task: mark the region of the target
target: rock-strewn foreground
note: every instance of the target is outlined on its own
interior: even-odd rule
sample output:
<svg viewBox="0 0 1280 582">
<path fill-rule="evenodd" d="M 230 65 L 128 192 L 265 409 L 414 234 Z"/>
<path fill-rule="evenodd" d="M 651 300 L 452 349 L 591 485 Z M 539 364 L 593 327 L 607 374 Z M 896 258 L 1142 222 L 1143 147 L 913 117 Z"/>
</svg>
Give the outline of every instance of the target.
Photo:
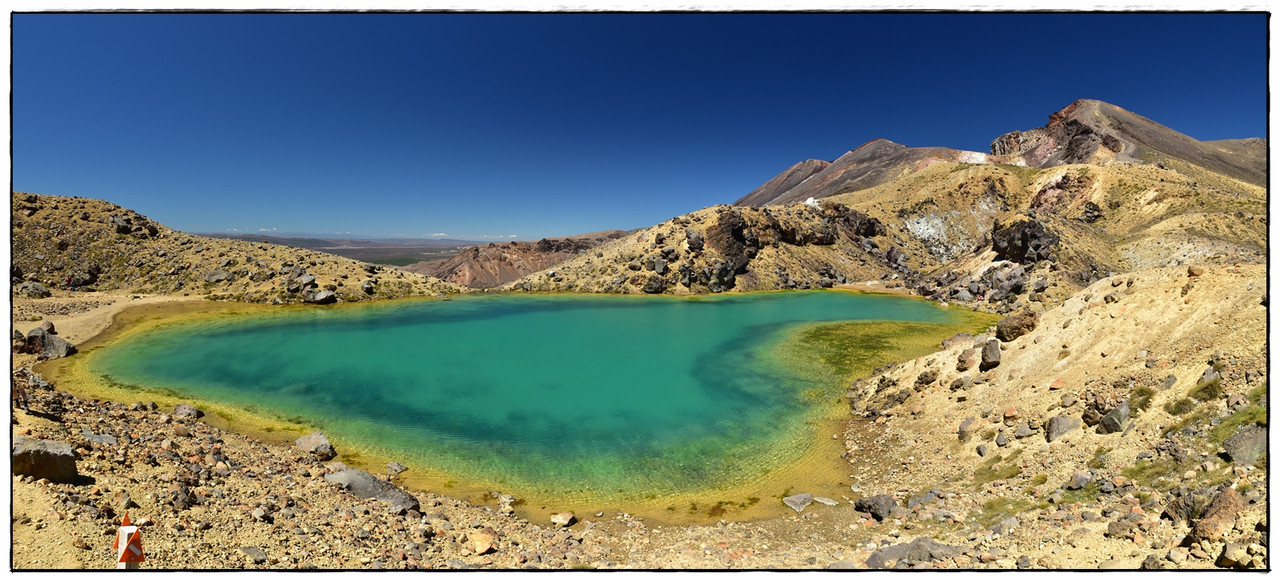
<svg viewBox="0 0 1280 582">
<path fill-rule="evenodd" d="M 397 514 L 387 502 L 357 498 L 326 479 L 344 468 L 291 447 L 268 445 L 209 426 L 200 418 L 136 404 L 85 401 L 32 381 L 31 412 L 14 412 L 16 435 L 69 443 L 81 480 L 57 484 L 17 475 L 13 476 L 15 568 L 110 568 L 110 540 L 125 509 L 142 526 L 149 568 L 580 568 L 725 568 L 928 567 L 932 568 L 1261 567 L 1267 563 L 1266 459 L 1227 443 L 1266 419 L 1264 268 L 1260 266 L 1154 269 L 1100 281 L 1040 316 L 1034 329 L 1008 342 L 988 337 L 956 337 L 937 353 L 891 367 L 850 387 L 853 416 L 845 434 L 856 488 L 830 506 L 813 501 L 796 517 L 692 527 L 651 527 L 629 515 L 581 516 L 567 529 L 504 515 L 499 500 L 480 506 L 417 491 L 418 509 Z M 991 342 L 999 346 L 999 364 L 982 372 L 981 358 L 965 354 Z M 1212 500 L 1225 496 L 1230 520 L 1210 511 Z M 1129 413 L 1116 420 L 1122 402 Z"/>
<path fill-rule="evenodd" d="M 343 446 L 311 434 L 298 446 L 268 444 L 226 431 L 191 408 L 84 400 L 42 380 L 40 360 L 76 356 L 74 346 L 101 332 L 125 305 L 203 299 L 274 303 L 332 303 L 462 291 L 455 284 L 306 250 L 184 235 L 104 201 L 13 193 L 12 362 L 17 383 L 27 387 L 31 410 L 14 409 L 12 555 L 15 568 L 112 568 L 111 541 L 124 511 L 141 525 L 148 568 L 851 568 L 1264 569 L 1269 567 L 1268 479 L 1267 222 L 1265 189 L 1257 185 L 1257 155 L 1265 141 L 1197 142 L 1160 126 L 1084 102 L 1058 113 L 1044 129 L 1001 136 L 992 153 L 1025 158 L 1038 168 L 999 163 L 999 157 L 914 157 L 853 192 L 824 191 L 822 201 L 777 206 L 706 208 L 612 240 L 504 286 L 504 290 L 684 294 L 838 286 L 893 287 L 934 300 L 1007 315 L 983 334 L 950 338 L 930 355 L 880 368 L 849 385 L 850 418 L 843 433 L 852 488 L 838 500 L 787 490 L 770 499 L 787 517 L 684 527 L 656 525 L 626 514 L 559 516 L 510 511 L 519 502 L 498 492 L 481 504 L 395 486 L 404 467 L 344 467 Z M 831 166 L 812 163 L 778 178 L 770 193 L 799 187 Z M 1217 157 L 1202 166 L 1192 154 L 1212 145 Z M 1058 157 L 1052 145 L 1065 140 L 1076 148 Z"/>
</svg>

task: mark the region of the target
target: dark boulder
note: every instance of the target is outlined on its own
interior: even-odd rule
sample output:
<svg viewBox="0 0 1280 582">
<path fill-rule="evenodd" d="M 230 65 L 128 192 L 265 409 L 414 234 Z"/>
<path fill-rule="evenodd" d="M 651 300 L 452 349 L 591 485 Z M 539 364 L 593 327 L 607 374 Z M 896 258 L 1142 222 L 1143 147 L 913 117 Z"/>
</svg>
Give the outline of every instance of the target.
<svg viewBox="0 0 1280 582">
<path fill-rule="evenodd" d="M 382 480 L 367 472 L 356 469 L 346 469 L 339 472 L 325 475 L 325 480 L 337 484 L 357 497 L 367 499 L 371 498 L 387 502 L 391 505 L 392 512 L 398 515 L 410 511 L 417 511 L 420 507 L 419 502 L 415 497 L 404 490 L 392 484 Z"/>
<path fill-rule="evenodd" d="M 204 278 L 205 282 L 210 283 L 216 283 L 230 280 L 233 276 L 228 271 L 221 269 L 215 269 L 207 274 Z"/>
<path fill-rule="evenodd" d="M 12 473 L 20 475 L 28 475 L 38 479 L 45 479 L 57 483 L 73 483 L 79 478 L 75 464 L 74 452 L 69 444 L 64 442 L 29 438 L 20 435 L 14 437 L 13 446 L 11 453 Z"/>
<path fill-rule="evenodd" d="M 78 351 L 72 343 L 49 333 L 42 328 L 35 328 L 28 333 L 25 339 L 25 351 L 34 354 L 43 359 L 48 360 L 69 356 L 74 354 Z"/>
<path fill-rule="evenodd" d="M 1052 418 L 1048 421 L 1045 431 L 1046 438 L 1048 442 L 1052 442 L 1063 435 L 1070 431 L 1080 427 L 1082 421 L 1078 418 L 1064 415 L 1060 415 Z"/>
<path fill-rule="evenodd" d="M 724 262 L 717 262 L 707 275 L 709 280 L 708 285 L 711 292 L 718 293 L 726 291 L 733 288 L 736 283 L 736 276 L 732 268 Z"/>
<path fill-rule="evenodd" d="M 661 294 L 666 288 L 666 281 L 661 276 L 655 275 L 651 275 L 646 281 L 641 290 L 647 294 Z"/>
<path fill-rule="evenodd" d="M 1108 434 L 1123 431 L 1128 422 L 1130 414 L 1130 408 L 1128 402 L 1124 401 L 1115 408 L 1103 416 L 1098 424 L 1098 433 L 1103 434 Z"/>
<path fill-rule="evenodd" d="M 882 521 L 890 516 L 897 504 L 893 497 L 885 494 L 868 497 L 859 498 L 855 503 L 855 510 L 861 512 L 870 513 L 877 521 Z"/>
<path fill-rule="evenodd" d="M 132 231 L 132 225 L 129 219 L 120 217 L 112 214 L 108 219 L 108 224 L 113 227 L 117 234 L 130 234 Z"/>
<path fill-rule="evenodd" d="M 17 286 L 16 291 L 20 294 L 33 298 L 43 298 L 50 297 L 52 294 L 48 288 L 42 284 L 37 282 L 24 282 Z"/>
<path fill-rule="evenodd" d="M 1051 248 L 1057 244 L 1059 237 L 1047 229 L 1041 221 L 1034 219 L 1030 220 L 1019 220 L 1007 226 L 996 224 L 992 233 L 992 246 L 998 260 L 1006 260 L 1024 264 L 1028 264 L 1051 259 Z"/>
<path fill-rule="evenodd" d="M 1000 365 L 1002 353 L 999 340 L 993 339 L 986 342 L 982 349 L 981 362 L 978 368 L 982 371 L 986 371 Z"/>
<path fill-rule="evenodd" d="M 337 301 L 337 297 L 335 293 L 327 289 L 323 289 L 317 291 L 307 299 L 304 301 L 307 303 L 319 305 L 325 305 L 334 303 Z"/>
<path fill-rule="evenodd" d="M 955 546 L 942 544 L 930 538 L 917 538 L 909 544 L 898 544 L 879 549 L 871 554 L 865 562 L 868 569 L 885 569 L 907 564 L 929 564 L 933 562 L 955 558 L 965 552 L 965 548 L 961 546 Z"/>
<path fill-rule="evenodd" d="M 728 211 L 721 214 L 717 223 L 707 229 L 706 238 L 706 245 L 721 255 L 730 270 L 734 273 L 743 273 L 749 261 L 747 254 L 746 237 L 747 224 L 740 214 L 734 211 Z"/>
<path fill-rule="evenodd" d="M 1006 316 L 997 323 L 996 337 L 1002 341 L 1009 342 L 1014 340 L 1034 330 L 1038 323 L 1038 315 L 1032 311 L 1027 310 Z"/>
</svg>

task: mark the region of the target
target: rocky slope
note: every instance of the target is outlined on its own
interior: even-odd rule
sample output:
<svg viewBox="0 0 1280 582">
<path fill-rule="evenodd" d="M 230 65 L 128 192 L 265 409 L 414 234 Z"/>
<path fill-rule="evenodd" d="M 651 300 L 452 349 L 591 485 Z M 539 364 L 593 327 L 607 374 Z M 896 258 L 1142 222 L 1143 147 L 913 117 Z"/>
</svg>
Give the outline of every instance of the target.
<svg viewBox="0 0 1280 582">
<path fill-rule="evenodd" d="M 324 303 L 461 292 L 460 287 L 434 279 L 315 251 L 271 244 L 189 235 L 168 228 L 136 212 L 104 201 L 77 197 L 63 197 L 14 192 L 11 199 L 12 257 L 11 276 L 16 285 L 27 283 L 20 291 L 41 295 L 45 294 L 31 284 L 86 290 L 120 290 L 255 302 L 295 303 L 302 302 Z"/>
<path fill-rule="evenodd" d="M 876 186 L 939 162 L 987 163 L 996 159 L 983 153 L 959 150 L 943 147 L 909 147 L 883 139 L 875 139 L 851 151 L 832 162 L 810 160 L 796 164 L 746 196 L 734 202 L 734 206 L 762 206 L 803 202 L 811 197 L 817 199 Z"/>
<path fill-rule="evenodd" d="M 1105 102 L 1082 99 L 1051 115 L 1047 126 L 1027 131 L 1016 131 L 1000 136 L 991 145 L 992 155 L 1015 157 L 1015 162 L 1041 168 L 1070 164 L 1149 163 L 1164 166 L 1171 159 L 1262 187 L 1266 181 L 1266 143 L 1258 138 L 1202 142 L 1146 118 Z"/>
<path fill-rule="evenodd" d="M 826 198 L 815 203 L 760 207 L 716 206 L 681 216 L 623 238 L 504 287 L 509 290 L 685 294 L 712 292 L 818 287 L 855 281 L 880 280 L 938 300 L 971 304 L 1003 313 L 1035 302 L 1049 305 L 1102 277 L 1141 268 L 1189 263 L 1262 262 L 1266 254 L 1266 194 L 1260 187 L 1203 171 L 1194 177 L 1178 170 L 1145 165 L 1073 165 L 1042 169 L 1006 165 L 940 162 L 879 186 Z"/>
<path fill-rule="evenodd" d="M 535 272 L 552 267 L 604 243 L 627 235 L 626 231 L 613 230 L 569 237 L 549 239 L 545 238 L 535 242 L 515 241 L 472 246 L 464 249 L 456 256 L 442 261 L 425 261 L 401 267 L 404 271 L 417 273 L 453 283 L 463 287 L 482 289 L 497 287 Z"/>
</svg>

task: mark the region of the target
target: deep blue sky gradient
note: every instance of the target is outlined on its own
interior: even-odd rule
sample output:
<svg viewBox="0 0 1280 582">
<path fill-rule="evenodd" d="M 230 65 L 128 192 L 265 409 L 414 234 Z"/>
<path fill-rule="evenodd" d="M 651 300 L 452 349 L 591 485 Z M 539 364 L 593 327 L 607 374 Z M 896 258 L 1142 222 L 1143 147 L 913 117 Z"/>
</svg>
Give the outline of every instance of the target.
<svg viewBox="0 0 1280 582">
<path fill-rule="evenodd" d="M 912 146 L 943 146 L 982 151 L 1001 133 L 1043 126 L 1051 113 L 1082 97 L 1105 100 L 1202 140 L 1267 136 L 1267 16 L 1259 14 L 1064 14 L 374 14 L 173 14 L 17 14 L 13 16 L 13 189 L 106 199 L 188 232 L 260 231 L 365 235 L 540 238 L 607 229 L 643 227 L 712 204 L 732 202 L 798 160 L 833 159 L 877 136 Z"/>
</svg>

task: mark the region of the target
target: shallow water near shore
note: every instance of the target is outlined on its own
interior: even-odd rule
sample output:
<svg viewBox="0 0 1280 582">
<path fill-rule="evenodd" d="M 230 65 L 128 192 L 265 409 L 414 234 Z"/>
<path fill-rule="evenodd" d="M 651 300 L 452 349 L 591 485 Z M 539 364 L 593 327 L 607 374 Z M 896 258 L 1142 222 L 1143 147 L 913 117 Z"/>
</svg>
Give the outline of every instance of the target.
<svg viewBox="0 0 1280 582">
<path fill-rule="evenodd" d="M 403 301 L 341 309 L 301 309 L 184 321 L 121 337 L 90 354 L 89 372 L 106 383 L 165 391 L 254 411 L 269 412 L 295 423 L 321 427 L 343 453 L 356 450 L 461 477 L 475 485 L 537 498 L 589 499 L 595 503 L 667 498 L 753 480 L 811 453 L 818 431 L 829 435 L 851 370 L 796 351 L 798 333 L 820 322 L 885 320 L 934 323 L 902 333 L 946 333 L 966 315 L 915 299 L 828 291 L 685 298 L 602 297 L 569 295 L 476 296 L 447 301 Z"/>
</svg>

